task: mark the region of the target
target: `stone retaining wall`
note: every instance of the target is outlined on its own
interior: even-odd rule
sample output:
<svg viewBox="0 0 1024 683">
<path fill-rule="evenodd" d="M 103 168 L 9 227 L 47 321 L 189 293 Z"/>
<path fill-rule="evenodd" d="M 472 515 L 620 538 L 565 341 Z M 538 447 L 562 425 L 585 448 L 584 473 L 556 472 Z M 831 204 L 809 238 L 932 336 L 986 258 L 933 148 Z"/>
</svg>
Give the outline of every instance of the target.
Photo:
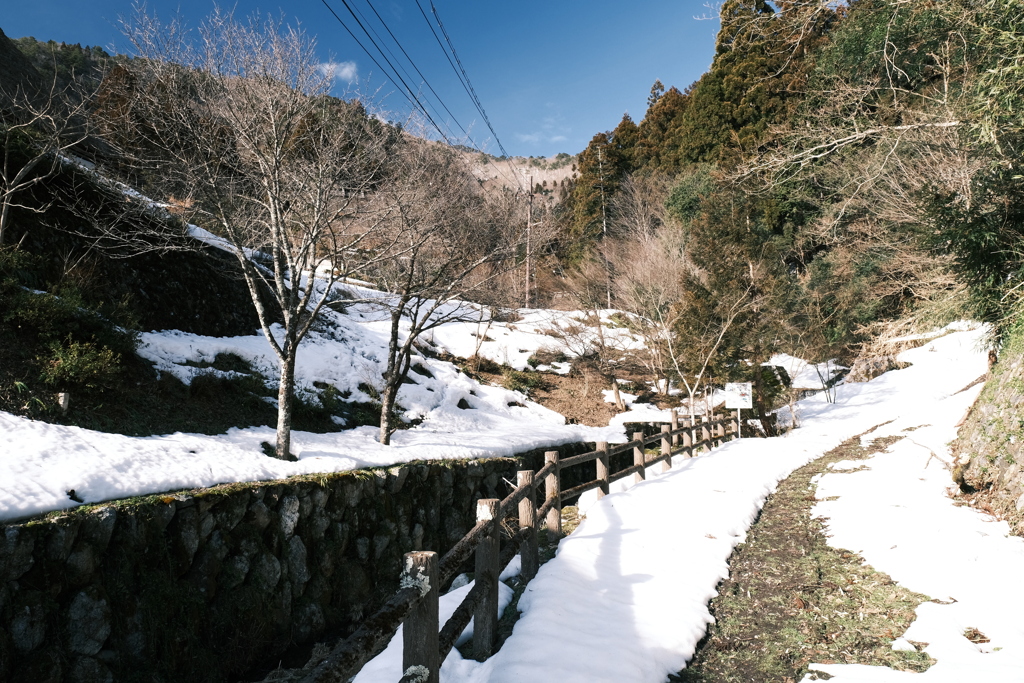
<svg viewBox="0 0 1024 683">
<path fill-rule="evenodd" d="M 954 446 L 958 458 L 953 477 L 965 492 L 987 491 L 991 494 L 989 502 L 996 513 L 1007 519 L 1017 534 L 1024 534 L 1024 330 L 1016 330 L 1009 338 L 1001 351 L 983 391 L 968 417 Z"/>
<path fill-rule="evenodd" d="M 475 499 L 505 496 L 521 462 L 514 459 L 418 463 L 387 469 L 295 478 L 279 482 L 231 485 L 173 495 L 152 496 L 81 508 L 0 528 L 0 680 L 15 683 L 172 683 L 232 681 L 258 666 L 272 664 L 290 646 L 313 641 L 326 632 L 345 634 L 395 592 L 403 553 L 417 549 L 445 551 L 475 523 Z M 543 457 L 532 453 L 525 466 L 539 467 Z"/>
</svg>

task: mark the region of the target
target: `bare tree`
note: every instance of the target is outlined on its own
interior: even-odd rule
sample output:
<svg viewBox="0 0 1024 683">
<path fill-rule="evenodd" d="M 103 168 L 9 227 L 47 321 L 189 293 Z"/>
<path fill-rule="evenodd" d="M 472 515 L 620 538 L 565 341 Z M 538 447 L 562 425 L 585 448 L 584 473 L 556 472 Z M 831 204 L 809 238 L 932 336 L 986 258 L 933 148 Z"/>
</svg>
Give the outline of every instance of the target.
<svg viewBox="0 0 1024 683">
<path fill-rule="evenodd" d="M 490 306 L 501 293 L 494 288 L 502 275 L 515 266 L 515 256 L 522 240 L 523 225 L 506 223 L 508 212 L 491 204 L 456 153 L 444 145 L 408 138 L 392 156 L 392 180 L 368 197 L 368 210 L 381 229 L 380 239 L 386 241 L 392 257 L 379 260 L 366 269 L 366 276 L 383 291 L 375 303 L 387 312 L 390 320 L 388 356 L 380 390 L 381 413 L 379 442 L 387 446 L 397 425 L 395 413 L 400 385 L 407 379 L 417 341 L 425 332 L 452 321 L 484 323 L 494 311 Z"/>
<path fill-rule="evenodd" d="M 610 275 L 614 249 L 617 245 L 609 238 L 603 242 L 602 249 L 597 258 L 586 259 L 565 274 L 571 297 L 577 307 L 587 312 L 587 316 L 579 324 L 573 323 L 559 326 L 558 333 L 563 343 L 582 362 L 587 364 L 601 376 L 611 390 L 613 401 L 620 411 L 626 408 L 620 394 L 617 373 L 619 360 L 625 351 L 610 341 L 605 332 L 602 314 L 611 299 Z"/>
<path fill-rule="evenodd" d="M 685 235 L 680 225 L 668 216 L 666 205 L 671 185 L 669 178 L 659 176 L 627 176 L 612 202 L 614 239 L 606 240 L 602 250 L 615 275 L 612 287 L 616 306 L 632 314 L 629 320 L 630 329 L 644 340 L 644 351 L 640 356 L 645 367 L 655 378 L 657 387 L 668 393 L 668 377 L 672 369 L 666 353 L 666 340 L 672 333 L 679 310 L 677 304 L 684 296 L 683 284 L 685 277 L 693 268 L 685 249 Z"/>
<path fill-rule="evenodd" d="M 672 182 L 669 177 L 658 175 L 629 175 L 621 183 L 618 190 L 611 200 L 613 234 L 624 239 L 645 242 L 655 237 L 661 228 L 669 222 L 666 205 L 670 193 Z"/>
<path fill-rule="evenodd" d="M 322 68 L 312 39 L 298 29 L 256 14 L 244 22 L 218 8 L 194 34 L 177 21 L 165 23 L 142 12 L 122 26 L 137 55 L 117 81 L 120 90 L 107 127 L 118 130 L 138 166 L 165 179 L 164 187 L 178 194 L 183 215 L 220 236 L 237 257 L 264 335 L 280 362 L 276 458 L 289 459 L 294 375 L 298 347 L 340 279 L 392 253 L 376 222 L 358 214 L 357 199 L 383 181 L 383 165 L 398 133 L 366 113 L 358 103 L 346 103 L 330 96 L 333 75 Z"/>
<path fill-rule="evenodd" d="M 89 137 L 81 115 L 83 107 L 81 98 L 73 96 L 69 88 L 60 89 L 54 79 L 48 88 L 34 93 L 23 85 L 16 86 L 12 93 L 0 88 L 0 144 L 2 148 L 2 164 L 0 168 L 0 245 L 4 244 L 6 232 L 9 226 L 11 209 L 18 208 L 40 213 L 46 212 L 48 205 L 21 200 L 30 189 L 44 182 L 59 170 L 63 155 Z"/>
<path fill-rule="evenodd" d="M 694 417 L 696 395 L 702 384 L 706 383 L 709 370 L 738 317 L 751 308 L 750 285 L 744 292 L 734 292 L 727 297 L 708 297 L 704 291 L 684 286 L 682 296 L 673 306 L 674 315 L 671 321 L 671 330 L 665 337 L 665 353 L 672 368 L 687 392 L 691 418 Z"/>
<path fill-rule="evenodd" d="M 623 243 L 618 250 L 611 252 L 617 277 L 614 283 L 615 300 L 618 307 L 632 314 L 628 319 L 630 330 L 644 341 L 644 349 L 639 355 L 642 363 L 655 379 L 655 386 L 667 393 L 669 389 L 667 381 L 673 370 L 668 353 L 668 341 L 677 322 L 680 311 L 679 302 L 685 295 L 683 287 L 685 274 L 690 267 L 684 250 L 676 238 L 678 233 L 665 231 L 646 239 Z"/>
</svg>

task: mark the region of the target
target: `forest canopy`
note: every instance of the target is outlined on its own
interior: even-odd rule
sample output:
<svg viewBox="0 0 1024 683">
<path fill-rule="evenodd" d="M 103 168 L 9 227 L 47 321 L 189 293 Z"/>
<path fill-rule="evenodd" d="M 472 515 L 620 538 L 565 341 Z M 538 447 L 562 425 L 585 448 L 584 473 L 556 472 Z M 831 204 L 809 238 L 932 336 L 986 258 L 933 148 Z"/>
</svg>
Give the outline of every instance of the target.
<svg viewBox="0 0 1024 683">
<path fill-rule="evenodd" d="M 844 4 L 814 0 L 729 0 L 721 5 L 721 28 L 711 69 L 683 90 L 655 82 L 644 118 L 636 123 L 627 114 L 613 129 L 596 134 L 579 157 L 579 172 L 562 212 L 562 259 L 571 264 L 601 254 L 614 281 L 624 262 L 644 257 L 636 239 L 618 226 L 628 223 L 626 189 L 643 178 L 664 190 L 645 194 L 645 201 L 658 204 L 655 232 L 676 234 L 681 292 L 675 345 L 691 366 L 701 358 L 685 351 L 701 345 L 680 342 L 695 329 L 722 329 L 722 305 L 739 307 L 710 364 L 719 381 L 747 376 L 773 353 L 784 351 L 822 360 L 833 356 L 851 362 L 881 335 L 966 315 L 993 324 L 993 343 L 1020 321 L 1022 305 L 1022 219 L 1020 155 L 1024 93 L 1024 19 L 1010 0 L 985 2 L 910 0 L 857 0 Z"/>
</svg>

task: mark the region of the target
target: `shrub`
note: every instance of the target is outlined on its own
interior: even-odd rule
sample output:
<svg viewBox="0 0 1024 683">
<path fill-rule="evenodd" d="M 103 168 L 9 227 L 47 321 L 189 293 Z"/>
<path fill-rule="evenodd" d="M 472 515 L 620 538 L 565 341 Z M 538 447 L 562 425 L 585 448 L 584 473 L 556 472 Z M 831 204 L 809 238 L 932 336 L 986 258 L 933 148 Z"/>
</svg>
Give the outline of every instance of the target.
<svg viewBox="0 0 1024 683">
<path fill-rule="evenodd" d="M 490 359 L 482 356 L 473 355 L 468 358 L 466 364 L 466 368 L 471 368 L 476 372 L 483 372 L 495 374 L 502 371 L 501 366 L 497 363 Z"/>
<path fill-rule="evenodd" d="M 31 335 L 44 344 L 61 343 L 66 339 L 107 348 L 116 354 L 127 355 L 133 353 L 137 345 L 137 333 L 116 326 L 96 313 L 81 307 L 79 299 L 72 294 L 59 297 L 44 293 L 35 293 L 16 286 L 4 287 L 3 302 L 0 306 L 0 319 L 21 333 Z"/>
<path fill-rule="evenodd" d="M 520 391 L 527 395 L 533 390 L 544 388 L 545 384 L 543 377 L 539 374 L 531 372 L 522 372 L 507 368 L 503 370 L 503 377 L 502 386 L 511 391 Z"/>
<path fill-rule="evenodd" d="M 27 252 L 9 247 L 0 247 L 0 292 L 5 298 L 11 296 L 14 289 L 21 285 L 35 288 L 42 285 L 37 273 L 40 268 L 40 258 Z"/>
<path fill-rule="evenodd" d="M 121 356 L 109 348 L 92 343 L 73 341 L 70 336 L 63 342 L 51 342 L 48 346 L 48 354 L 39 359 L 41 367 L 41 379 L 48 385 L 64 389 L 76 388 L 81 389 L 94 389 L 111 385 L 121 372 Z"/>
<path fill-rule="evenodd" d="M 528 358 L 526 362 L 531 367 L 535 368 L 541 365 L 550 365 L 554 363 L 563 363 L 568 361 L 568 357 L 564 352 L 541 348 Z"/>
</svg>

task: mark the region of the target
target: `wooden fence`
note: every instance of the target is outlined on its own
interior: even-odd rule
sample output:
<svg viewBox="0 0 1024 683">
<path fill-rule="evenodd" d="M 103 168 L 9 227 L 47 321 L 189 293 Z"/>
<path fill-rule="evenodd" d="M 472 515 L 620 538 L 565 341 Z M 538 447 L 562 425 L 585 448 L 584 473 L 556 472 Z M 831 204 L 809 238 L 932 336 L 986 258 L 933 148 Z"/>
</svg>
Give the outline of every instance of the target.
<svg viewBox="0 0 1024 683">
<path fill-rule="evenodd" d="M 649 435 L 637 431 L 629 443 L 614 446 L 598 441 L 593 451 L 561 459 L 558 451 L 545 452 L 545 464 L 539 471 L 524 470 L 518 471 L 516 488 L 502 500 L 479 499 L 476 525 L 441 558 L 433 551 L 407 553 L 399 591 L 349 637 L 337 644 L 327 656 L 300 680 L 304 683 L 346 683 L 371 659 L 382 651 L 403 623 L 403 683 L 439 683 L 439 668 L 472 618 L 474 622 L 472 656 L 480 661 L 492 655 L 498 628 L 498 575 L 517 553 L 521 553 L 521 576 L 528 581 L 536 575 L 539 566 L 538 535 L 542 521 L 554 539 L 561 534 L 561 504 L 595 488 L 599 498 L 609 493 L 609 484 L 632 475 L 636 482 L 645 480 L 647 468 L 659 463 L 663 472 L 671 469 L 673 456 L 694 457 L 739 435 L 739 414 L 680 419 L 673 410 L 671 424 L 660 424 L 660 432 Z M 438 603 L 441 587 L 449 583 L 475 552 L 475 584 L 447 622 L 439 628 Z M 559 485 L 566 469 L 595 461 L 596 478 L 564 490 Z M 632 451 L 633 464 L 611 472 L 611 457 Z M 503 548 L 501 543 L 503 526 L 517 529 L 507 533 Z M 544 503 L 537 507 L 538 491 L 543 486 Z M 502 525 L 512 517 L 518 522 Z"/>
</svg>

